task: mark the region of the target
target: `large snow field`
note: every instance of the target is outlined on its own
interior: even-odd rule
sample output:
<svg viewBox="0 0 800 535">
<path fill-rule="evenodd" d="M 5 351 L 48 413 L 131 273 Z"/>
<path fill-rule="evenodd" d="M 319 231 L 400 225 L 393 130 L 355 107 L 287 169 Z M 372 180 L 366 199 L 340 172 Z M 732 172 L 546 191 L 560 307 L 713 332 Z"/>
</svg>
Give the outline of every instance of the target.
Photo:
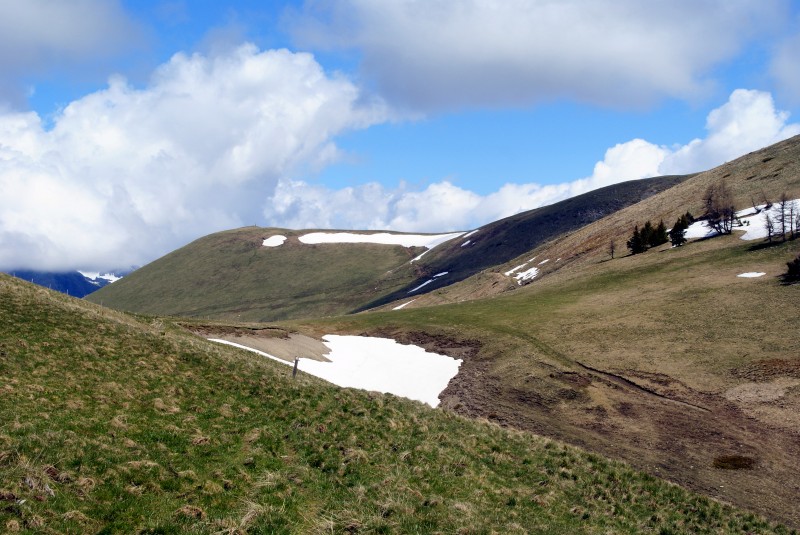
<svg viewBox="0 0 800 535">
<path fill-rule="evenodd" d="M 400 245 L 406 247 L 425 247 L 430 249 L 444 242 L 462 235 L 463 233 L 455 233 L 432 235 L 399 234 L 383 233 L 360 234 L 345 232 L 314 232 L 298 237 L 301 242 L 307 244 L 338 243 L 367 243 L 393 245 Z"/>
<path fill-rule="evenodd" d="M 771 210 L 766 210 L 766 205 L 760 205 L 754 208 L 749 208 L 736 212 L 736 216 L 742 224 L 740 226 L 734 223 L 733 231 L 739 231 L 744 233 L 739 237 L 743 240 L 752 240 L 763 239 L 767 238 L 766 221 L 767 214 L 770 216 L 775 226 L 775 231 L 780 232 L 776 219 L 779 209 L 777 203 L 773 203 Z M 698 221 L 689 226 L 685 235 L 686 239 L 694 239 L 710 237 L 717 235 L 715 231 L 709 227 L 705 221 Z M 796 203 L 800 206 L 800 199 L 789 201 Z"/>
<path fill-rule="evenodd" d="M 349 387 L 392 394 L 423 402 L 435 408 L 439 403 L 438 396 L 457 373 L 462 361 L 447 356 L 429 352 L 417 346 L 400 344 L 392 339 L 356 336 L 326 335 L 322 339 L 331 352 L 325 356 L 330 362 L 301 358 L 297 369 L 343 387 Z M 218 339 L 209 340 L 242 348 L 291 366 L 292 363 L 246 346 Z"/>
<path fill-rule="evenodd" d="M 313 245 L 318 244 L 361 243 L 389 245 L 398 245 L 406 247 L 423 247 L 427 249 L 410 261 L 417 261 L 428 252 L 440 244 L 464 235 L 463 232 L 427 235 L 407 234 L 395 234 L 384 232 L 363 234 L 348 232 L 313 232 L 297 237 L 301 243 Z M 263 240 L 263 246 L 270 247 L 277 247 L 285 243 L 286 237 L 281 235 L 273 235 Z"/>
</svg>

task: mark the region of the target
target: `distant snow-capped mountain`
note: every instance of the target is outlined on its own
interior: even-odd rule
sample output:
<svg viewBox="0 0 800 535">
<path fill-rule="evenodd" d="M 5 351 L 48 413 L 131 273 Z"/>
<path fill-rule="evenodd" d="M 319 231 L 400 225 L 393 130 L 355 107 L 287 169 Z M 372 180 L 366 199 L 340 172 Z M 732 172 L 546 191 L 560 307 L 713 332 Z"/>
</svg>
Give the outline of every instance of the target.
<svg viewBox="0 0 800 535">
<path fill-rule="evenodd" d="M 6 272 L 9 274 L 19 278 L 72 296 L 81 298 L 101 288 L 118 280 L 135 269 L 131 268 L 127 270 L 118 270 L 108 273 L 102 273 L 82 270 L 66 272 L 47 272 L 28 270 L 18 270 Z"/>
</svg>

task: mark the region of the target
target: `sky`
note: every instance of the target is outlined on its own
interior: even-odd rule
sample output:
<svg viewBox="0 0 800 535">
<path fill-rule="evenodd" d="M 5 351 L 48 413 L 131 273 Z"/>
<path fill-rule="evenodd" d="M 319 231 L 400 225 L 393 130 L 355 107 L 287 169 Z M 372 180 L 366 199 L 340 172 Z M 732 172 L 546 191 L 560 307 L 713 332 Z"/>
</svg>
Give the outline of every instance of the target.
<svg viewBox="0 0 800 535">
<path fill-rule="evenodd" d="M 250 225 L 297 229 L 358 229 L 437 233 L 464 230 L 624 180 L 705 170 L 800 132 L 800 0 L 318 0 L 225 2 L 213 0 L 0 0 L 0 270 L 24 269 L 105 271 L 143 265 L 208 233 Z"/>
</svg>

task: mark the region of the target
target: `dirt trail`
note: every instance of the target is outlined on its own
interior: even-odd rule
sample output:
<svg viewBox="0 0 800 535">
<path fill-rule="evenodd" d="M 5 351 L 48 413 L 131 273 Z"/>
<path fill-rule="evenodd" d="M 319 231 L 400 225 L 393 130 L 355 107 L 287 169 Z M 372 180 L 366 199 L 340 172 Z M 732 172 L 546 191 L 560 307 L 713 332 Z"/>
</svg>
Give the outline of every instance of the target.
<svg viewBox="0 0 800 535">
<path fill-rule="evenodd" d="M 269 354 L 292 363 L 295 358 L 305 358 L 318 361 L 329 362 L 325 356 L 331 351 L 322 340 L 298 333 L 290 333 L 282 329 L 274 328 L 252 328 L 209 325 L 184 325 L 183 327 L 204 338 L 215 338 L 243 345 Z"/>
</svg>

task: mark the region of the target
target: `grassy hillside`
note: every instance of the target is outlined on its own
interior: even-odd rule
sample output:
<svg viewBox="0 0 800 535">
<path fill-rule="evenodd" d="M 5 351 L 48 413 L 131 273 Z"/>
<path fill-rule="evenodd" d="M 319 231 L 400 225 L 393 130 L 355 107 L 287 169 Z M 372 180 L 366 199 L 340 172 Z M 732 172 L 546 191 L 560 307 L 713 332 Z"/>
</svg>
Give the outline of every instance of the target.
<svg viewBox="0 0 800 535">
<path fill-rule="evenodd" d="M 291 381 L 286 367 L 241 351 L 213 345 L 175 329 L 168 323 L 116 313 L 0 275 L 0 390 L 0 530 L 12 533 L 177 533 L 187 531 L 202 533 L 741 533 L 789 532 L 781 527 L 591 454 L 522 432 L 514 432 L 393 397 L 340 389 L 305 376 Z"/>
<path fill-rule="evenodd" d="M 609 456 L 625 459 L 643 470 L 800 527 L 796 499 L 800 483 L 797 431 L 800 421 L 800 285 L 782 286 L 779 276 L 800 249 L 800 240 L 764 249 L 732 237 L 722 237 L 671 249 L 667 246 L 636 256 L 585 264 L 579 269 L 558 271 L 527 286 L 494 298 L 368 314 L 303 324 L 304 328 L 326 331 L 377 333 L 425 344 L 445 352 L 457 352 L 466 361 L 442 397 L 442 405 L 460 413 L 559 438 Z M 752 279 L 736 277 L 745 272 L 766 272 L 766 277 Z"/>
<path fill-rule="evenodd" d="M 366 302 L 406 284 L 414 278 L 413 268 L 408 261 L 425 249 L 369 244 L 306 245 L 299 242 L 294 231 L 247 227 L 209 235 L 171 253 L 91 295 L 86 299 L 111 307 L 134 312 L 247 321 L 267 321 L 302 316 L 322 316 L 346 313 Z M 274 234 L 289 235 L 288 241 L 279 247 L 262 247 L 263 239 Z"/>
<path fill-rule="evenodd" d="M 372 307 L 408 295 L 408 291 L 436 273 L 449 272 L 419 293 L 461 280 L 488 266 L 504 262 L 546 240 L 579 227 L 682 181 L 685 177 L 662 177 L 616 185 L 487 225 L 473 236 L 473 246 L 462 248 L 460 239 L 439 246 L 413 265 L 408 262 L 425 249 L 380 245 L 348 244 L 303 245 L 296 238 L 306 232 L 250 227 L 218 233 L 200 239 L 136 271 L 118 282 L 91 295 L 88 300 L 118 309 L 143 313 L 222 319 L 236 321 L 272 321 L 290 318 L 336 315 Z M 263 239 L 277 233 L 289 236 L 289 240 L 278 248 L 261 247 Z"/>
<path fill-rule="evenodd" d="M 408 291 L 426 280 L 429 276 L 447 271 L 447 276 L 436 279 L 420 293 L 428 293 L 442 287 L 454 284 L 488 268 L 503 264 L 563 234 L 577 230 L 597 220 L 673 187 L 691 176 L 664 176 L 646 179 L 623 182 L 602 188 L 546 206 L 514 215 L 488 224 L 463 239 L 457 239 L 443 244 L 424 256 L 418 263 L 419 277 L 408 285 L 365 305 L 363 309 L 373 308 L 392 301 L 408 297 Z"/>
<path fill-rule="evenodd" d="M 547 259 L 536 279 L 537 286 L 554 273 L 580 269 L 610 259 L 609 245 L 612 240 L 616 243 L 616 257 L 627 256 L 626 243 L 636 225 L 640 227 L 648 220 L 656 224 L 662 219 L 669 228 L 678 217 L 688 211 L 699 217 L 703 212 L 702 198 L 708 186 L 724 180 L 732 194 L 737 210 L 746 209 L 756 204 L 776 201 L 783 192 L 791 198 L 800 198 L 800 135 L 787 140 L 743 156 L 713 169 L 690 176 L 674 186 L 621 209 L 591 223 L 558 236 L 520 253 L 513 258 L 485 269 L 460 282 L 422 296 L 411 306 L 419 307 L 486 297 L 516 289 L 516 281 L 502 274 L 536 256 L 538 262 Z M 406 296 L 393 293 L 392 298 L 399 299 Z"/>
</svg>

